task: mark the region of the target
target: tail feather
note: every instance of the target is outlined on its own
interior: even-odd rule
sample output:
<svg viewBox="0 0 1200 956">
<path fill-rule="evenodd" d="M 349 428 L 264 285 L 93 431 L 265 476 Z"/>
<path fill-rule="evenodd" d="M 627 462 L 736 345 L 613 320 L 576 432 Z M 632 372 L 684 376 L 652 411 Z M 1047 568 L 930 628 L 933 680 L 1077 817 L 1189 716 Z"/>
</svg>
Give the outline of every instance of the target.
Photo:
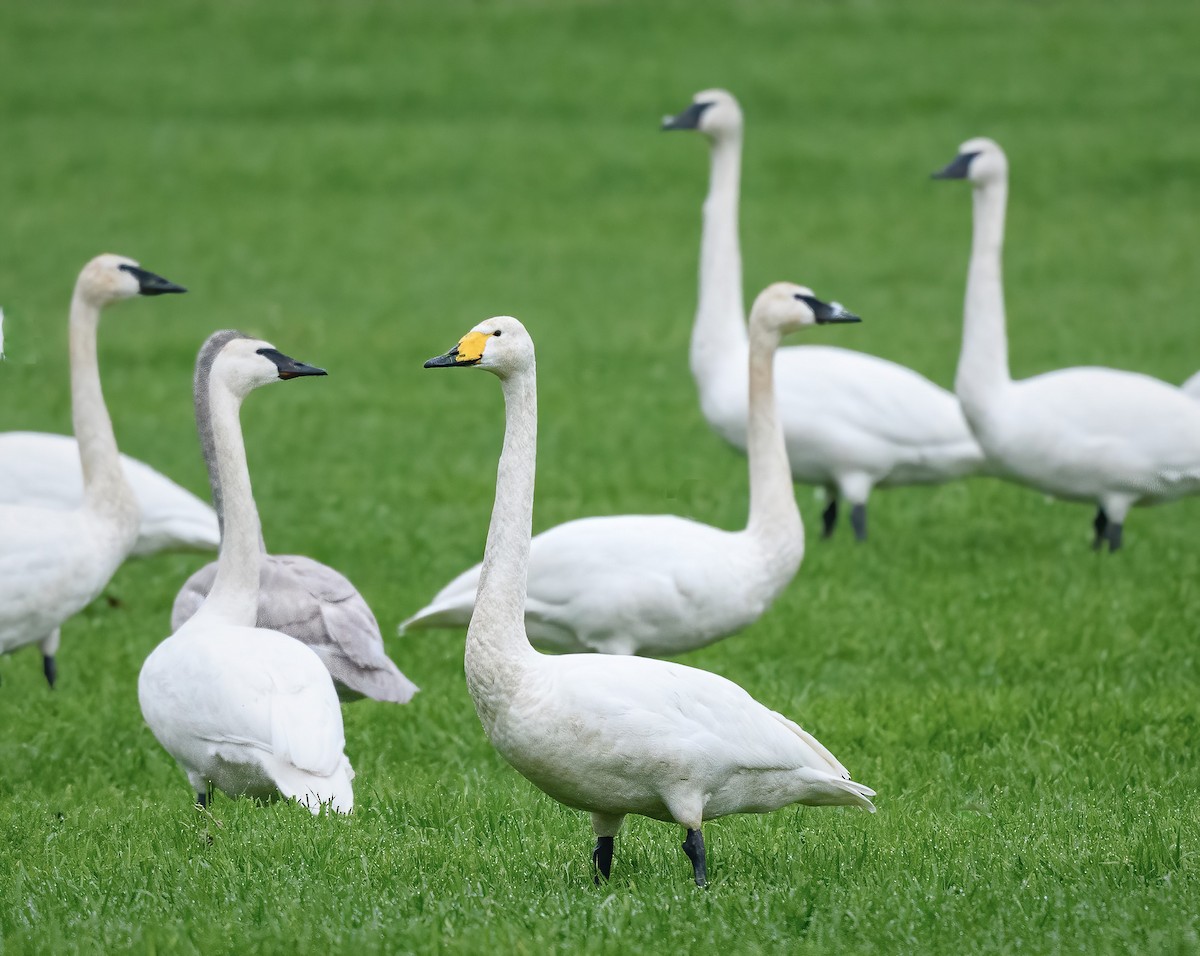
<svg viewBox="0 0 1200 956">
<path fill-rule="evenodd" d="M 877 810 L 870 798 L 876 795 L 874 790 L 862 784 L 846 779 L 832 776 L 815 771 L 802 771 L 806 786 L 805 796 L 798 802 L 813 806 L 828 806 L 843 805 L 858 806 L 873 813 Z"/>
<path fill-rule="evenodd" d="M 474 607 L 474 595 L 472 594 L 467 601 L 456 599 L 432 603 L 399 624 L 398 633 L 402 635 L 411 630 L 463 627 L 468 626 Z"/>
<path fill-rule="evenodd" d="M 315 815 L 325 806 L 338 814 L 348 814 L 353 810 L 354 802 L 352 782 L 355 775 L 348 759 L 344 759 L 330 777 L 323 777 L 301 770 L 289 762 L 274 757 L 268 766 L 271 777 L 282 795 L 306 807 Z"/>
</svg>

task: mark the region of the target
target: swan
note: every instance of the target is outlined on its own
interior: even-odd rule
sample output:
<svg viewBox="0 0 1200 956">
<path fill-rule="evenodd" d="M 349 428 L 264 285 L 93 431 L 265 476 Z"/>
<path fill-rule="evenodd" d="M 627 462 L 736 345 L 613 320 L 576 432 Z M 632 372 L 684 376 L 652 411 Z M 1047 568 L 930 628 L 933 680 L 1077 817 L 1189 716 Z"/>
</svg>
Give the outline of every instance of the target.
<svg viewBox="0 0 1200 956">
<path fill-rule="evenodd" d="M 1120 549 L 1124 522 L 1131 506 L 1166 502 L 1200 491 L 1200 406 L 1175 387 L 1147 375 L 1098 367 L 1065 368 L 1016 382 L 1010 378 L 1001 267 L 1008 175 L 1007 158 L 997 142 L 979 137 L 963 143 L 954 160 L 933 178 L 969 180 L 973 188 L 974 226 L 965 297 L 963 339 L 954 387 L 970 426 L 1001 475 L 1060 498 L 1096 502 L 1094 548 Z"/>
<path fill-rule="evenodd" d="M 683 825 L 687 832 L 684 844 L 698 886 L 706 883 L 706 860 L 702 821 L 737 812 L 766 812 L 792 804 L 854 805 L 873 810 L 871 788 L 850 781 L 848 772 L 824 746 L 793 722 L 761 705 L 739 686 L 719 676 L 670 661 L 586 654 L 542 655 L 530 645 L 523 620 L 529 567 L 536 449 L 536 379 L 533 341 L 519 320 L 504 315 L 481 322 L 445 354 L 426 361 L 425 368 L 481 367 L 500 377 L 506 408 L 506 428 L 498 469 L 495 502 L 485 548 L 476 607 L 466 635 L 465 668 L 468 688 L 489 741 L 516 770 L 561 804 L 590 813 L 597 842 L 591 859 L 599 877 L 609 878 L 616 835 L 627 813 Z"/>
<path fill-rule="evenodd" d="M 342 700 L 355 700 L 365 696 L 384 701 L 406 704 L 418 690 L 386 655 L 377 620 L 362 596 L 343 575 L 323 564 L 301 555 L 271 555 L 264 552 L 261 557 L 257 622 L 260 627 L 283 632 L 313 648 L 329 671 Z M 195 572 L 177 593 L 170 625 L 176 632 L 198 609 L 211 589 L 219 568 L 215 561 Z M 197 422 L 216 506 L 221 507 L 223 497 L 214 449 L 207 383 L 198 379 L 195 392 Z M 213 349 L 234 338 L 239 333 L 226 332 L 214 341 Z M 202 370 L 206 376 L 211 370 L 206 366 Z"/>
<path fill-rule="evenodd" d="M 867 501 L 872 488 L 945 481 L 972 474 L 984 467 L 984 457 L 969 430 L 954 396 L 909 368 L 861 352 L 826 346 L 809 345 L 780 349 L 776 357 L 776 394 L 794 480 L 826 488 L 828 504 L 823 515 L 823 533 L 828 538 L 836 526 L 839 496 L 851 504 L 851 524 L 858 541 L 867 536 Z M 712 146 L 710 188 L 703 207 L 699 299 L 691 340 L 690 363 L 705 419 L 720 436 L 740 450 L 746 450 L 747 406 L 747 345 L 738 232 L 739 185 L 743 130 L 743 117 L 736 99 L 724 89 L 699 92 L 686 111 L 663 120 L 663 130 L 698 130 L 708 137 Z"/>
<path fill-rule="evenodd" d="M 1197 372 L 1182 384 L 1181 389 L 1187 394 L 1194 399 L 1200 399 L 1200 372 Z"/>
<path fill-rule="evenodd" d="M 541 533 L 532 540 L 525 621 L 528 635 L 537 647 L 554 650 L 668 656 L 699 648 L 749 626 L 763 614 L 793 578 L 804 555 L 804 533 L 792 486 L 782 429 L 775 411 L 772 358 L 783 334 L 818 323 L 859 321 L 839 305 L 821 302 L 806 288 L 779 282 L 760 293 L 750 316 L 748 457 L 750 477 L 749 523 L 735 533 L 672 515 L 638 515 L 594 517 L 571 521 Z M 423 609 L 401 624 L 401 630 L 467 625 L 474 607 L 481 566 L 477 565 L 455 578 Z"/>
<path fill-rule="evenodd" d="M 0 652 L 7 653 L 29 644 L 38 644 L 43 657 L 43 674 L 52 688 L 57 680 L 56 656 L 62 623 L 92 601 L 106 585 L 135 544 L 138 528 L 137 504 L 122 472 L 112 425 L 102 394 L 97 357 L 97 332 L 101 310 L 115 302 L 133 297 L 185 292 L 183 288 L 141 268 L 135 260 L 106 253 L 91 260 L 79 274 L 72 297 L 69 316 L 69 342 L 73 423 L 82 465 L 83 492 L 81 504 L 69 511 L 28 505 L 0 504 Z"/>
<path fill-rule="evenodd" d="M 319 812 L 323 804 L 342 814 L 353 810 L 352 769 L 344 751 L 344 732 L 338 697 L 329 673 L 313 649 L 277 631 L 255 626 L 261 553 L 260 524 L 251 489 L 238 408 L 250 390 L 274 381 L 326 374 L 323 370 L 294 361 L 268 343 L 233 332 L 217 332 L 206 341 L 197 358 L 195 385 L 197 409 L 211 414 L 211 420 L 197 423 L 220 478 L 212 484 L 223 523 L 217 581 L 198 611 L 150 653 L 139 674 L 138 694 L 143 716 L 158 741 L 180 764 L 197 794 L 197 804 L 206 806 L 209 785 L 231 795 L 268 799 L 280 794 Z"/>
<path fill-rule="evenodd" d="M 73 437 L 47 433 L 10 432 L 0 434 L 0 504 L 15 504 L 67 510 L 77 507 L 82 499 L 83 487 L 78 444 Z M 123 454 L 120 459 L 123 474 L 134 492 L 139 512 L 139 533 L 131 554 L 143 556 L 167 550 L 216 550 L 219 543 L 218 521 L 212 508 L 197 497 L 145 463 Z"/>
</svg>

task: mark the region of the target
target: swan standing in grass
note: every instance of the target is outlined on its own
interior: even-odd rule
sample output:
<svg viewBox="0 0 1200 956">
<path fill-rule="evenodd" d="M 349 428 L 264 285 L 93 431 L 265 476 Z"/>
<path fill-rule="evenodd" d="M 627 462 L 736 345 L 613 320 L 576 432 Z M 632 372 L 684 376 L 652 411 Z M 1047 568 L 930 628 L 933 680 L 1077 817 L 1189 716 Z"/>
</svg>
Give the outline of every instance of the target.
<svg viewBox="0 0 1200 956">
<path fill-rule="evenodd" d="M 1007 159 L 999 144 L 980 137 L 963 143 L 956 158 L 933 177 L 969 180 L 973 187 L 974 224 L 964 309 L 964 331 L 955 387 L 967 418 L 979 442 L 1002 475 L 1061 498 L 1096 502 L 1094 547 L 1120 548 L 1125 517 L 1133 505 L 1165 502 L 1200 491 L 1200 406 L 1176 387 L 1142 374 L 1096 367 L 1062 369 L 1015 382 L 1010 378 L 1001 268 L 1008 175 Z"/>
<path fill-rule="evenodd" d="M 260 524 L 251 488 L 239 417 L 240 404 L 251 390 L 274 381 L 325 374 L 323 370 L 295 362 L 269 344 L 234 333 L 218 332 L 207 341 L 198 355 L 195 380 L 196 405 L 199 430 L 220 475 L 213 485 L 223 524 L 217 579 L 199 610 L 150 654 L 142 668 L 137 686 L 142 712 L 155 737 L 180 764 L 204 806 L 210 784 L 229 795 L 269 799 L 280 793 L 318 812 L 323 804 L 345 814 L 353 808 L 352 769 L 344 753 L 344 731 L 337 693 L 322 660 L 307 646 L 277 631 L 256 627 L 261 549 Z"/>
<path fill-rule="evenodd" d="M 69 343 L 73 423 L 82 466 L 83 492 L 81 504 L 70 511 L 26 505 L 0 505 L 0 652 L 7 653 L 29 644 L 39 644 L 43 657 L 43 673 L 52 688 L 57 680 L 56 658 L 61 624 L 88 604 L 101 592 L 135 544 L 138 531 L 137 503 L 123 473 L 111 422 L 102 393 L 97 357 L 97 332 L 101 310 L 111 303 L 137 296 L 185 292 L 183 288 L 145 270 L 129 258 L 105 254 L 90 261 L 81 272 L 74 288 L 69 317 Z"/>
<path fill-rule="evenodd" d="M 747 627 L 760 617 L 793 578 L 804 555 L 804 531 L 792 486 L 783 433 L 775 407 L 773 357 L 783 334 L 814 324 L 859 321 L 856 315 L 816 299 L 810 289 L 781 282 L 760 293 L 750 317 L 748 454 L 750 478 L 750 506 L 747 527 L 735 533 L 669 514 L 593 517 L 568 522 L 541 533 L 532 542 L 525 621 L 529 638 L 541 649 L 667 656 L 699 648 Z M 400 630 L 467 625 L 474 607 L 481 566 L 477 565 L 448 584 L 428 606 L 403 623 Z"/>
<path fill-rule="evenodd" d="M 477 325 L 449 352 L 425 363 L 426 367 L 481 367 L 500 377 L 506 405 L 506 428 L 475 610 L 467 632 L 465 666 L 468 688 L 489 740 L 514 768 L 558 802 L 590 813 L 597 841 L 592 860 L 600 876 L 609 877 L 616 835 L 627 813 L 679 824 L 688 830 L 685 844 L 698 886 L 707 881 L 702 821 L 737 812 L 767 812 L 791 804 L 854 805 L 873 810 L 871 789 L 850 781 L 848 772 L 822 745 L 793 722 L 759 704 L 736 684 L 713 674 L 668 661 L 585 654 L 550 656 L 537 653 L 527 640 L 524 613 L 530 552 L 536 449 L 536 378 L 533 342 L 520 321 L 500 316 Z"/>
<path fill-rule="evenodd" d="M 10 432 L 0 434 L 0 505 L 11 504 L 68 510 L 78 507 L 83 497 L 83 485 L 78 444 L 73 437 L 49 433 Z M 131 554 L 146 555 L 168 550 L 216 550 L 219 543 L 218 521 L 211 506 L 141 461 L 122 455 L 120 461 L 125 478 L 134 492 L 139 512 L 139 533 Z"/>
<path fill-rule="evenodd" d="M 264 552 L 261 557 L 257 626 L 283 632 L 311 647 L 327 667 L 343 700 L 354 700 L 365 696 L 376 700 L 406 704 L 418 690 L 386 655 L 377 620 L 362 596 L 343 575 L 323 564 L 301 555 L 271 555 Z M 172 612 L 171 627 L 174 632 L 195 614 L 212 588 L 219 566 L 214 561 L 194 573 L 179 591 Z M 196 381 L 196 415 L 215 505 L 222 507 L 221 479 L 215 455 L 207 382 Z M 209 345 L 216 350 L 241 334 L 230 331 L 215 334 Z"/>
<path fill-rule="evenodd" d="M 978 472 L 985 462 L 953 395 L 905 366 L 843 348 L 810 345 L 780 349 L 776 358 L 776 394 L 794 480 L 825 487 L 829 497 L 822 521 L 825 537 L 835 529 L 839 496 L 851 504 L 851 523 L 859 541 L 867 537 L 867 501 L 872 487 L 941 482 Z M 747 343 L 738 230 L 739 190 L 743 121 L 737 100 L 725 90 L 699 92 L 688 110 L 664 120 L 663 130 L 699 130 L 710 139 L 712 150 L 710 189 L 703 208 L 699 298 L 691 342 L 690 365 L 699 391 L 702 413 L 714 430 L 737 449 L 746 449 L 747 411 Z"/>
</svg>

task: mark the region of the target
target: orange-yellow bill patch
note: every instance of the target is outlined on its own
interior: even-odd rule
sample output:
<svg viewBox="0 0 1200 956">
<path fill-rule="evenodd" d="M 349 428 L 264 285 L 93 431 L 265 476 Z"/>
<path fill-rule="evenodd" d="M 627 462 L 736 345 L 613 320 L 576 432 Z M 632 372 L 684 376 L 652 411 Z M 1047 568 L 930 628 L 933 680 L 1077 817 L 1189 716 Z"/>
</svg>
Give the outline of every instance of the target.
<svg viewBox="0 0 1200 956">
<path fill-rule="evenodd" d="M 472 331 L 463 336 L 459 341 L 455 358 L 456 363 L 475 363 L 481 360 L 489 335 L 478 331 Z"/>
</svg>

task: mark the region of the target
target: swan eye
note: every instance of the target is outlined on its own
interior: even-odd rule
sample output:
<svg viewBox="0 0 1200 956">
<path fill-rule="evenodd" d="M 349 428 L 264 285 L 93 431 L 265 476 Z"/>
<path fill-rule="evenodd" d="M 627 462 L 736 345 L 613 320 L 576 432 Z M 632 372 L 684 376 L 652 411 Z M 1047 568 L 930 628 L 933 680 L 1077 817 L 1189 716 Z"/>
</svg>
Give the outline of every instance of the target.
<svg viewBox="0 0 1200 956">
<path fill-rule="evenodd" d="M 500 337 L 501 335 L 501 330 L 497 329 L 491 334 L 495 337 Z"/>
</svg>

